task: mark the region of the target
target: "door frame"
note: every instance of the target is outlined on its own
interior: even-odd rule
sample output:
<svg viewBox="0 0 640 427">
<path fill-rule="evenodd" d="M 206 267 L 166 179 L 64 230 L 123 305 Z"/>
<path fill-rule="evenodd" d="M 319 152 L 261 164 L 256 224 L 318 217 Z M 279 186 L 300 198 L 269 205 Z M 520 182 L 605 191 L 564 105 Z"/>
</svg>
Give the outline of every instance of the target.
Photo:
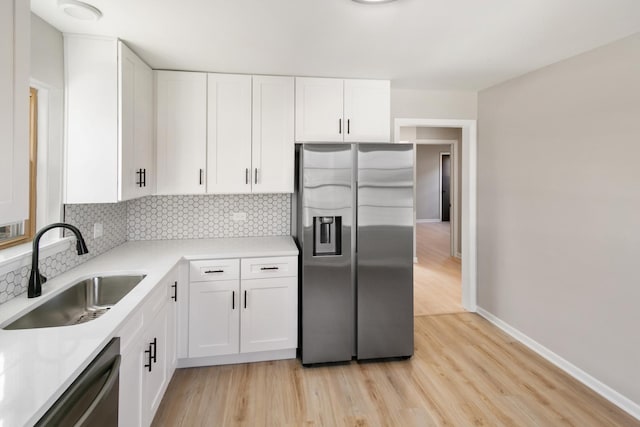
<svg viewBox="0 0 640 427">
<path fill-rule="evenodd" d="M 443 170 L 443 156 L 448 155 L 450 159 L 450 180 L 453 180 L 453 158 L 451 151 L 445 152 L 440 152 L 439 155 L 439 218 L 442 223 L 443 216 L 443 212 L 442 208 L 443 204 L 442 196 L 443 184 L 442 180 Z M 458 248 L 454 247 L 453 240 L 454 234 L 452 231 L 451 236 L 451 240 L 450 251 L 453 257 Z M 453 206 L 456 202 L 451 203 L 451 199 L 454 193 L 455 192 L 450 191 L 450 205 Z M 450 219 L 449 221 L 451 225 L 453 225 L 452 216 L 450 211 Z M 450 184 L 454 183 L 456 181 L 450 181 Z M 451 185 L 449 186 L 455 188 L 455 185 Z M 456 241 L 457 244 L 457 238 Z"/>
<path fill-rule="evenodd" d="M 394 120 L 394 143 L 407 143 L 411 141 L 400 141 L 400 127 L 435 127 L 462 128 L 462 155 L 461 188 L 462 192 L 461 233 L 462 257 L 461 261 L 462 269 L 462 305 L 468 311 L 477 312 L 477 124 L 477 120 L 437 119 L 398 118 Z M 414 216 L 414 246 L 415 244 L 415 214 Z"/>
</svg>

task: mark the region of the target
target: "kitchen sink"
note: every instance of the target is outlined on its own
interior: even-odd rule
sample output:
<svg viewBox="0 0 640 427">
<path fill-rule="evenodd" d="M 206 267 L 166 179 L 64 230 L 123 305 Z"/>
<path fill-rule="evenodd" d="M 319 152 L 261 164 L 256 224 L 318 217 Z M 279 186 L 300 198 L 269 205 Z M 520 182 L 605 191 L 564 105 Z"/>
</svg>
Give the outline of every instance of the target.
<svg viewBox="0 0 640 427">
<path fill-rule="evenodd" d="M 7 330 L 28 329 L 48 327 L 76 325 L 93 320 L 105 313 L 144 279 L 145 275 L 115 275 L 113 276 L 99 276 L 86 279 L 76 283 L 66 290 L 28 312 L 3 328 Z"/>
</svg>

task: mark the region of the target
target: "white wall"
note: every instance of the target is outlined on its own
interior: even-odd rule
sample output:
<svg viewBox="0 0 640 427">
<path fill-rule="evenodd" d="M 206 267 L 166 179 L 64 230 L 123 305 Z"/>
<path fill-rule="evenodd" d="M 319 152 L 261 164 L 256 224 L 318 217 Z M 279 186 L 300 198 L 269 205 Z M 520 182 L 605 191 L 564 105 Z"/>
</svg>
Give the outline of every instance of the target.
<svg viewBox="0 0 640 427">
<path fill-rule="evenodd" d="M 39 104 L 38 115 L 38 167 L 37 171 L 38 187 L 37 227 L 61 220 L 63 150 L 64 108 L 64 63 L 62 34 L 56 29 L 34 14 L 31 14 L 31 84 L 38 89 L 38 100 Z M 53 237 L 56 233 L 47 233 L 48 238 Z"/>
<path fill-rule="evenodd" d="M 391 89 L 391 129 L 394 129 L 393 122 L 394 118 L 416 118 L 439 119 L 477 119 L 477 92 L 461 91 L 412 90 L 406 89 Z"/>
<path fill-rule="evenodd" d="M 450 145 L 428 145 L 416 144 L 416 216 L 417 220 L 440 220 L 440 153 L 452 151 Z"/>
<path fill-rule="evenodd" d="M 481 92 L 479 98 L 478 189 L 478 305 L 511 325 L 598 380 L 640 405 L 640 308 L 640 166 L 640 33 L 631 37 L 555 64 Z"/>
</svg>

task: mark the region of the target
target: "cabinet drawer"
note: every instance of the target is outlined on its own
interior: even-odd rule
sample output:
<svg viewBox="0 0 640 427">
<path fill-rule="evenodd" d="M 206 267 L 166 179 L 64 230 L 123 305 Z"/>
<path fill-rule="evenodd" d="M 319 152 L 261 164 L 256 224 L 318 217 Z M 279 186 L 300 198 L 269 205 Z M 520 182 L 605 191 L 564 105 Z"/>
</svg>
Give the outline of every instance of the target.
<svg viewBox="0 0 640 427">
<path fill-rule="evenodd" d="M 190 281 L 193 282 L 211 281 L 224 280 L 231 280 L 239 278 L 239 269 L 240 259 L 223 259 L 221 260 L 213 260 L 191 261 L 190 264 Z"/>
<path fill-rule="evenodd" d="M 298 265 L 296 256 L 290 257 L 276 257 L 254 258 L 241 259 L 241 275 L 242 279 L 251 279 L 275 277 L 290 277 L 297 276 Z"/>
</svg>

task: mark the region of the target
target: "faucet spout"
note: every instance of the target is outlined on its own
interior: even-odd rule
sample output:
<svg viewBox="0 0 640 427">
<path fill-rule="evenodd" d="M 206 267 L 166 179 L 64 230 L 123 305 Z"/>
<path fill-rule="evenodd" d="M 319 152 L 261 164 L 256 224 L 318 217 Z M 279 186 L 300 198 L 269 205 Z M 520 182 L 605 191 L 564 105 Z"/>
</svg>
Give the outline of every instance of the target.
<svg viewBox="0 0 640 427">
<path fill-rule="evenodd" d="M 38 266 L 39 258 L 39 243 L 42 236 L 44 234 L 48 231 L 55 228 L 64 228 L 73 232 L 77 240 L 76 244 L 76 248 L 78 255 L 83 255 L 89 252 L 85 241 L 79 229 L 72 225 L 64 223 L 54 223 L 44 227 L 36 233 L 33 241 L 32 258 L 32 263 L 27 292 L 28 298 L 32 298 L 40 296 L 42 291 L 42 283 L 46 282 L 47 278 L 41 274 L 40 274 Z"/>
</svg>

